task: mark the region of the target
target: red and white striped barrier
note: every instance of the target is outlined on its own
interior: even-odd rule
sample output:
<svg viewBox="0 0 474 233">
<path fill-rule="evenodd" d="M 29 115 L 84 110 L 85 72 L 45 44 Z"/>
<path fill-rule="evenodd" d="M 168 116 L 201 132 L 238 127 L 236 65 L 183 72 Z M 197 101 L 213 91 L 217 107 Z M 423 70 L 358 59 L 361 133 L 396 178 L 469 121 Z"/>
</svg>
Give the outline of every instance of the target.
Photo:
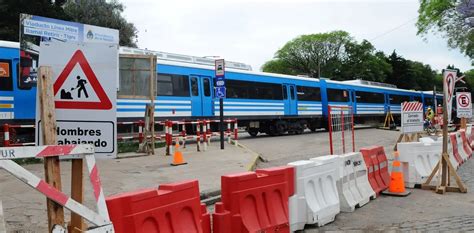
<svg viewBox="0 0 474 233">
<path fill-rule="evenodd" d="M 4 147 L 13 146 L 34 146 L 35 144 L 35 142 L 12 142 L 11 140 L 12 138 L 10 134 L 12 129 L 21 128 L 33 128 L 34 130 L 35 126 L 33 125 L 16 125 L 4 124 L 3 127 L 3 137 L 4 135 L 3 141 L 3 145 Z"/>
<path fill-rule="evenodd" d="M 76 213 L 96 226 L 93 230 L 85 232 L 113 232 L 113 226 L 110 220 L 98 171 L 95 161 L 94 153 L 94 149 L 92 145 L 62 145 L 60 146 L 48 146 L 26 147 L 6 147 L 0 148 L 0 168 L 4 169 L 20 180 L 55 202 Z M 73 199 L 22 167 L 11 159 L 26 158 L 39 158 L 52 157 L 54 156 L 71 156 L 75 158 L 79 158 L 83 157 L 86 161 L 89 173 L 89 177 L 92 185 L 98 211 L 97 213 Z"/>
</svg>

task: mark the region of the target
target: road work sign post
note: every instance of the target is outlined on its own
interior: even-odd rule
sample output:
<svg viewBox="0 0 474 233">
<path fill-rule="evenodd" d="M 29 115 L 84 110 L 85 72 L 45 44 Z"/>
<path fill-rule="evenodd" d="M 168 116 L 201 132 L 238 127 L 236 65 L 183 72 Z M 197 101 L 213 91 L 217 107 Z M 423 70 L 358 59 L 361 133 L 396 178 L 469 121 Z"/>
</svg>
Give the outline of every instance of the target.
<svg viewBox="0 0 474 233">
<path fill-rule="evenodd" d="M 467 120 L 468 119 L 472 118 L 472 104 L 471 93 L 469 92 L 458 92 L 456 95 L 457 116 L 457 117 L 462 119 L 461 120 L 461 128 L 465 129 L 466 128 Z"/>
<path fill-rule="evenodd" d="M 223 59 L 217 59 L 219 60 L 215 60 L 215 78 L 216 76 L 215 85 L 215 97 L 219 98 L 220 119 L 219 123 L 220 137 L 220 148 L 224 150 L 224 125 L 223 100 L 226 96 L 225 75 L 225 60 Z"/>
<path fill-rule="evenodd" d="M 467 189 L 466 187 L 457 173 L 450 160 L 448 152 L 448 121 L 450 117 L 454 88 L 456 80 L 457 71 L 453 70 L 444 70 L 443 74 L 443 140 L 442 155 L 440 160 L 431 173 L 426 182 L 422 185 L 422 189 L 428 189 L 435 190 L 436 193 L 443 194 L 446 192 L 457 192 L 466 193 Z M 440 175 L 441 179 L 440 183 L 435 185 L 431 185 L 431 181 L 438 172 L 438 171 L 442 171 Z M 452 186 L 450 180 L 452 175 L 455 179 L 457 186 Z"/>
<path fill-rule="evenodd" d="M 116 77 L 118 73 L 118 49 L 116 45 L 104 44 L 47 42 L 42 44 L 40 65 L 47 65 L 52 67 L 53 73 L 53 86 L 56 112 L 58 145 L 75 144 L 91 144 L 95 146 L 96 157 L 107 158 L 116 158 L 116 152 L 116 86 Z M 37 109 L 36 123 L 38 135 L 41 135 L 41 118 Z M 37 137 L 39 146 L 43 144 L 42 138 Z"/>
</svg>

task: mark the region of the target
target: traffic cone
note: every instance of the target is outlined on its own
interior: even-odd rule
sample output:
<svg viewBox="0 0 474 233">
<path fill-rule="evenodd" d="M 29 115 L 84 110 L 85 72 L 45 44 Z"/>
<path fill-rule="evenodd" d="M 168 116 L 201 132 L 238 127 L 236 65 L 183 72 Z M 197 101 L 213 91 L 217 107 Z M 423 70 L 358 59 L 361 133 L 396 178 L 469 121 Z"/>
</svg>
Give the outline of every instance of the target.
<svg viewBox="0 0 474 233">
<path fill-rule="evenodd" d="M 383 191 L 382 194 L 386 195 L 397 196 L 407 196 L 412 192 L 406 191 L 405 187 L 403 174 L 401 166 L 401 162 L 399 160 L 399 153 L 397 150 L 394 154 L 394 160 L 392 166 L 391 177 L 389 185 L 388 190 Z"/>
<path fill-rule="evenodd" d="M 187 164 L 187 162 L 185 162 L 181 151 L 179 150 L 180 144 L 178 139 L 177 139 L 175 144 L 175 148 L 173 158 L 173 162 L 171 164 L 172 166 L 176 166 L 183 165 Z"/>
</svg>

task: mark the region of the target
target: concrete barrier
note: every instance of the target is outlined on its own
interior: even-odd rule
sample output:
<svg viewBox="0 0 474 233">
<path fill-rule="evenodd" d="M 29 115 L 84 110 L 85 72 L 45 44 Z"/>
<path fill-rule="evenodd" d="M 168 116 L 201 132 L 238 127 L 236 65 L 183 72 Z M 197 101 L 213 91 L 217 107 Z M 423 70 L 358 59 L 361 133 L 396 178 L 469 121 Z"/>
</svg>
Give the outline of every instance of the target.
<svg viewBox="0 0 474 233">
<path fill-rule="evenodd" d="M 402 167 L 404 176 L 405 184 L 406 187 L 412 188 L 416 185 L 424 183 L 431 173 L 434 168 L 440 160 L 441 156 L 442 148 L 442 141 L 437 141 L 431 140 L 431 142 L 406 142 L 397 144 L 397 148 L 400 154 L 399 158 L 402 163 Z M 433 178 L 436 180 L 436 177 Z"/>
<path fill-rule="evenodd" d="M 297 161 L 287 164 L 295 168 L 295 195 L 291 196 L 289 200 L 289 209 L 290 231 L 302 230 L 306 224 L 316 224 L 322 226 L 335 220 L 335 216 L 340 212 L 339 198 L 336 185 L 336 181 L 338 178 L 338 168 L 339 164 L 336 156 L 329 156 L 336 159 L 306 160 Z"/>
</svg>

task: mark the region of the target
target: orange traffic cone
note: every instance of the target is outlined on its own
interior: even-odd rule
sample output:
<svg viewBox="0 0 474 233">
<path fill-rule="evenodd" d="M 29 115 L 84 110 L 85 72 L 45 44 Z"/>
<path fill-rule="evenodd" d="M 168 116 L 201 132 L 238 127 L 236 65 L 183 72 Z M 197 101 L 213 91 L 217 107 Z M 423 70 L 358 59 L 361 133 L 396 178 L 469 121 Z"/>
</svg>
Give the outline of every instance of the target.
<svg viewBox="0 0 474 233">
<path fill-rule="evenodd" d="M 412 192 L 406 191 L 405 187 L 403 174 L 401 166 L 401 162 L 399 160 L 399 153 L 397 150 L 394 154 L 394 160 L 392 166 L 391 177 L 389 185 L 388 190 L 383 191 L 382 194 L 394 196 L 406 196 L 410 194 Z"/>
<path fill-rule="evenodd" d="M 181 151 L 179 149 L 180 144 L 178 139 L 177 138 L 175 145 L 175 149 L 173 157 L 173 162 L 170 164 L 173 166 L 177 166 L 187 164 L 187 162 L 185 162 Z"/>
</svg>

